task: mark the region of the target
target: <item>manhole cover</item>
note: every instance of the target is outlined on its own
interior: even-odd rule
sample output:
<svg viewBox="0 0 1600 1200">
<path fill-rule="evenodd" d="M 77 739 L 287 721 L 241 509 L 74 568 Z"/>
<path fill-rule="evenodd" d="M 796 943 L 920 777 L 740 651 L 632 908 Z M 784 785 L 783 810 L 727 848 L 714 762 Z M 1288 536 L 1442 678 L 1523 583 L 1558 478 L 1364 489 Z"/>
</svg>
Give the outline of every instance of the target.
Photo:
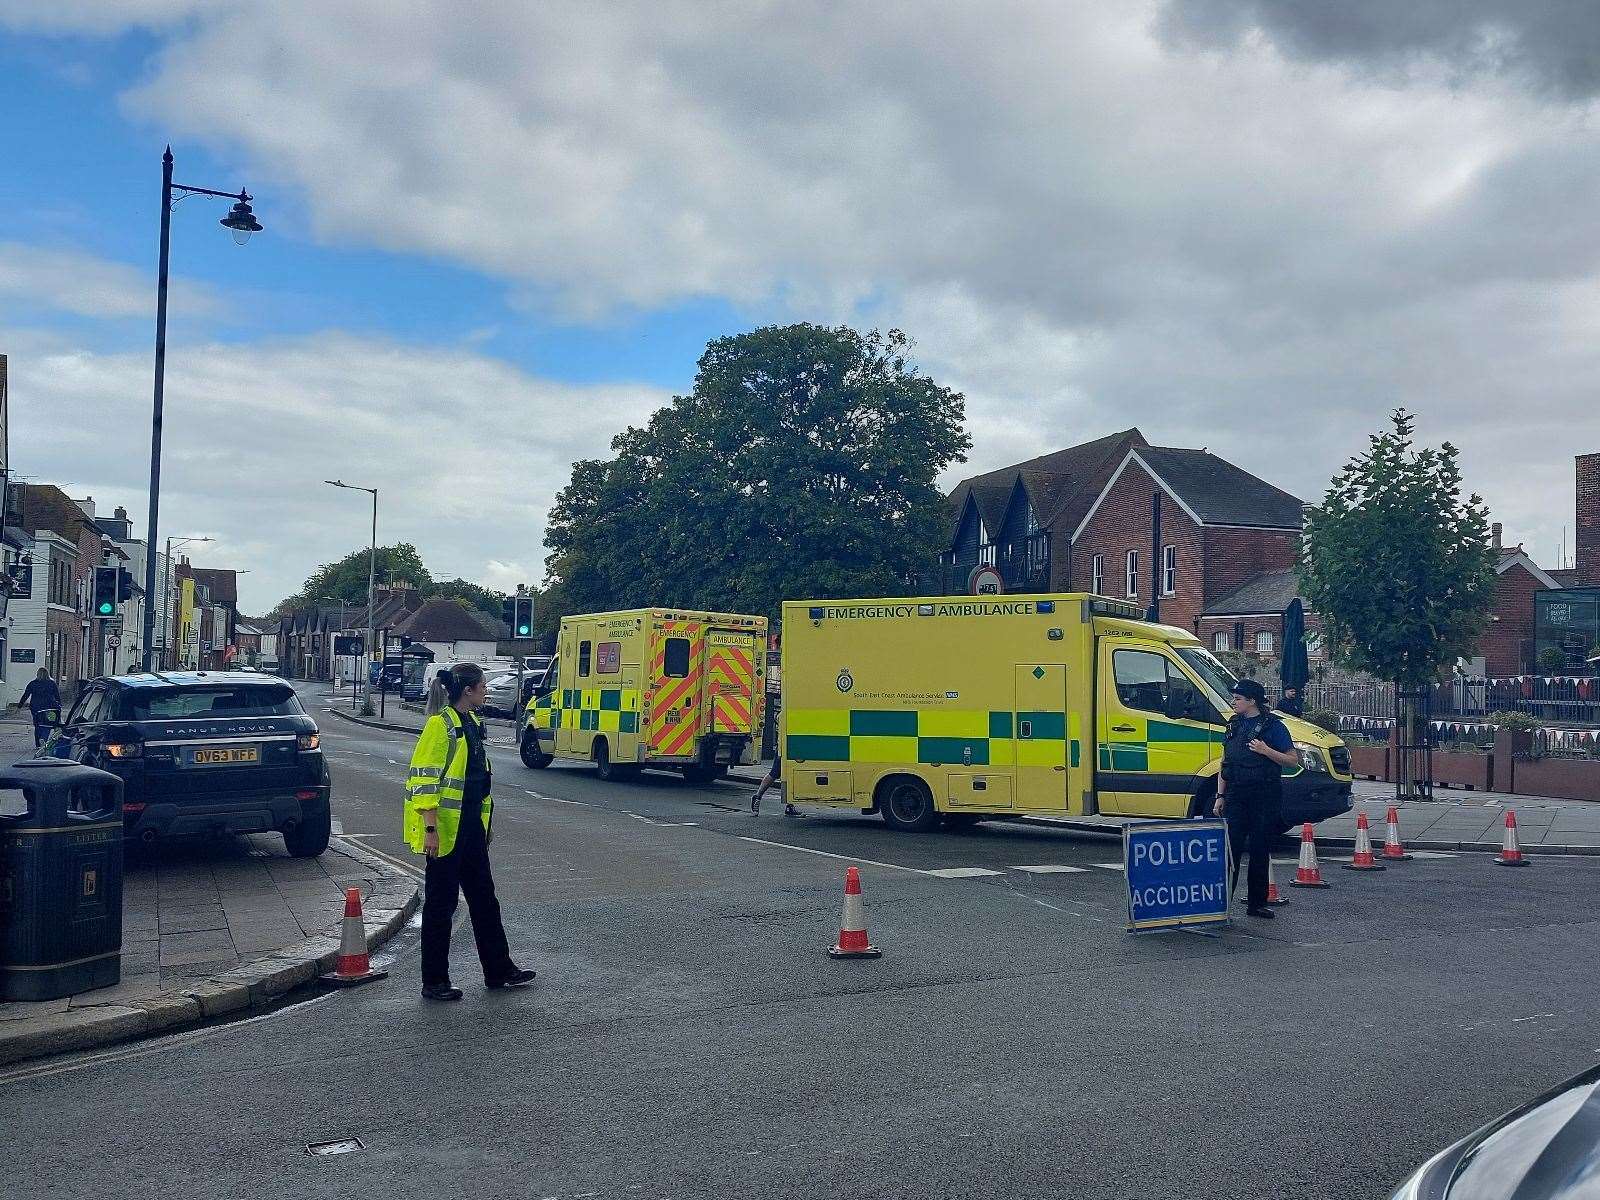
<svg viewBox="0 0 1600 1200">
<path fill-rule="evenodd" d="M 313 1156 L 331 1156 L 356 1152 L 365 1149 L 363 1144 L 357 1137 L 344 1139 L 307 1144 L 307 1149 L 309 1154 Z"/>
</svg>

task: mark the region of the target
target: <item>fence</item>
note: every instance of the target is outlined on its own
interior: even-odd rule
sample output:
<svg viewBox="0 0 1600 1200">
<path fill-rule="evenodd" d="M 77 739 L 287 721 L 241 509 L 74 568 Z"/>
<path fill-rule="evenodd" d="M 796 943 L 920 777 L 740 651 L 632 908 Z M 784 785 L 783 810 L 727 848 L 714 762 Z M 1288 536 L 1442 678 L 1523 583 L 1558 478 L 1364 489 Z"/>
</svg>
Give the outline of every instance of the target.
<svg viewBox="0 0 1600 1200">
<path fill-rule="evenodd" d="M 1600 759 L 1600 730 L 1587 729 L 1540 728 L 1529 732 L 1529 756 L 1540 759 L 1557 758 Z M 1487 752 L 1495 742 L 1496 726 L 1476 721 L 1445 718 L 1429 721 L 1430 741 L 1436 749 L 1464 752 Z M 1353 744 L 1387 743 L 1394 722 L 1392 718 L 1357 716 L 1340 716 L 1337 731 L 1342 738 Z"/>
<path fill-rule="evenodd" d="M 1545 722 L 1600 726 L 1600 678 L 1522 676 L 1506 678 L 1460 678 L 1434 685 L 1430 698 L 1430 712 L 1435 718 L 1465 721 L 1499 711 L 1519 711 Z M 1331 709 L 1344 716 L 1383 719 L 1393 718 L 1394 700 L 1392 685 L 1377 683 L 1341 684 L 1309 684 L 1306 690 L 1305 709 Z"/>
</svg>

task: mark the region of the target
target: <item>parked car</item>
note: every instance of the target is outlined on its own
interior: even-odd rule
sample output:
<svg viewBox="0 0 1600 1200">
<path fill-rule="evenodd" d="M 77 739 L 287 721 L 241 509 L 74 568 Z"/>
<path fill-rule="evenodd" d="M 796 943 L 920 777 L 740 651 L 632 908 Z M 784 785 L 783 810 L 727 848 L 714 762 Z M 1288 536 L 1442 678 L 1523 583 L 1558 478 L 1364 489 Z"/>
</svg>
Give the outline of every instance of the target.
<svg viewBox="0 0 1600 1200">
<path fill-rule="evenodd" d="M 1428 1160 L 1394 1194 L 1393 1200 L 1524 1200 L 1572 1200 L 1596 1195 L 1596 1180 L 1600 1178 L 1600 1068 L 1594 1067 L 1475 1131 Z"/>
<path fill-rule="evenodd" d="M 331 779 L 321 750 L 319 729 L 287 682 L 253 672 L 174 672 L 99 678 L 90 683 L 38 754 L 68 759 L 110 771 L 124 780 L 125 836 L 143 842 L 185 835 L 281 832 L 291 855 L 314 858 L 327 848 L 331 831 Z"/>
<path fill-rule="evenodd" d="M 514 672 L 491 676 L 488 683 L 488 691 L 485 708 L 489 716 L 513 717 L 518 706 L 518 676 Z"/>
</svg>

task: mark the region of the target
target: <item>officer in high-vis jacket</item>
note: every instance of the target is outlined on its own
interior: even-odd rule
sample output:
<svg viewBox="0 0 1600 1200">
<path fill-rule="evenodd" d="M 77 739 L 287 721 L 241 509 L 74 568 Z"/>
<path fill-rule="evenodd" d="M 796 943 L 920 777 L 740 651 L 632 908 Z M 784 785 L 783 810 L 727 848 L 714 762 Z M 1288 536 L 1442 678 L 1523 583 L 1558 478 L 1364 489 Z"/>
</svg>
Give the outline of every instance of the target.
<svg viewBox="0 0 1600 1200">
<path fill-rule="evenodd" d="M 409 765 L 403 834 L 413 852 L 427 855 L 421 937 L 422 997 L 433 1001 L 458 1001 L 463 992 L 451 984 L 447 962 L 452 922 L 460 893 L 465 893 L 485 982 L 489 988 L 524 987 L 533 981 L 536 971 L 519 968 L 511 958 L 488 859 L 492 814 L 491 773 L 483 726 L 476 713 L 488 695 L 484 672 L 476 664 L 460 664 L 436 676 L 429 708 L 435 712 L 426 721 Z"/>
<path fill-rule="evenodd" d="M 1233 684 L 1231 699 L 1234 711 L 1225 736 L 1215 815 L 1227 818 L 1233 859 L 1232 886 L 1236 890 L 1243 855 L 1248 854 L 1250 860 L 1247 877 L 1247 913 L 1253 917 L 1270 919 L 1276 916 L 1267 903 L 1269 856 L 1280 818 L 1282 786 L 1280 768 L 1298 764 L 1288 727 L 1269 709 L 1261 683 L 1245 678 Z"/>
</svg>

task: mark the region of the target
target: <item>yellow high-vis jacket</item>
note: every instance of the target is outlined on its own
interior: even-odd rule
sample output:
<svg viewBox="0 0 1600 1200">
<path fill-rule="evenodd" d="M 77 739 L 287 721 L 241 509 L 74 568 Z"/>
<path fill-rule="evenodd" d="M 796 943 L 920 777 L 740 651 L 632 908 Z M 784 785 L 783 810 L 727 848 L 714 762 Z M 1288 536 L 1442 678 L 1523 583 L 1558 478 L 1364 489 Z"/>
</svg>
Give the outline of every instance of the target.
<svg viewBox="0 0 1600 1200">
<path fill-rule="evenodd" d="M 438 714 L 428 719 L 420 735 L 410 762 L 404 813 L 404 837 L 412 852 L 424 853 L 425 832 L 422 812 L 436 808 L 440 855 L 452 853 L 458 836 L 464 795 L 468 754 L 460 713 L 448 705 Z M 492 800 L 486 794 L 481 805 L 481 818 L 487 835 L 491 820 Z M 468 718 L 481 726 L 476 714 L 468 714 Z M 485 745 L 486 768 L 488 751 Z"/>
</svg>

